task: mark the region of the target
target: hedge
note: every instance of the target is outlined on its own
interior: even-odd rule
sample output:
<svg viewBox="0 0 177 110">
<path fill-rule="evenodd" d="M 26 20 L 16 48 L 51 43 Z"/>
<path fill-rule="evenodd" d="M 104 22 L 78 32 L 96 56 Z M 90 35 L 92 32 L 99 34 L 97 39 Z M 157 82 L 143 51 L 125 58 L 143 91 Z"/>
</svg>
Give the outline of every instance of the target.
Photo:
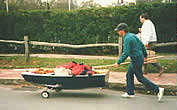
<svg viewBox="0 0 177 110">
<path fill-rule="evenodd" d="M 80 45 L 84 44 L 105 43 L 117 43 L 118 41 L 117 34 L 114 29 L 118 23 L 122 22 L 126 22 L 129 26 L 129 31 L 134 33 L 138 33 L 138 28 L 142 26 L 139 20 L 139 15 L 144 12 L 150 13 L 151 19 L 155 24 L 158 37 L 158 42 L 167 42 L 176 41 L 176 3 L 169 3 L 167 4 L 147 4 L 132 6 L 124 6 L 104 8 L 95 8 L 83 9 L 68 11 L 52 10 L 48 11 L 38 10 L 34 10 L 12 11 L 8 13 L 4 11 L 0 11 L 0 39 L 22 40 L 25 35 L 29 35 L 31 40 L 39 41 L 52 42 L 71 44 L 80 44 Z M 117 53 L 115 47 L 98 47 L 96 48 L 75 49 L 61 48 L 56 48 L 54 52 L 61 53 L 73 53 L 86 54 L 90 53 L 94 54 L 99 53 Z M 0 42 L 0 47 L 1 47 L 7 44 L 1 43 Z M 0 52 L 8 52 L 1 48 Z M 16 48 L 8 45 L 6 49 L 9 48 Z M 19 49 L 19 51 L 23 53 L 23 49 Z M 42 47 L 37 46 L 38 50 Z M 36 48 L 34 52 L 37 52 Z"/>
</svg>

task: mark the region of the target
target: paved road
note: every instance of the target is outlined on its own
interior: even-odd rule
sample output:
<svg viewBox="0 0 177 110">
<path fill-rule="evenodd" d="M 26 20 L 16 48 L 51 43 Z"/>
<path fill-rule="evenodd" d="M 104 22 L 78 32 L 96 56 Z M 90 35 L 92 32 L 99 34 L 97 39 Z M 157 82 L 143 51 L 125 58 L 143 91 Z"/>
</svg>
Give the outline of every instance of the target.
<svg viewBox="0 0 177 110">
<path fill-rule="evenodd" d="M 44 99 L 40 97 L 40 94 L 41 90 L 33 88 L 24 88 L 20 89 L 14 88 L 0 87 L 0 110 L 177 110 L 177 98 L 173 96 L 165 96 L 162 102 L 158 102 L 156 96 L 148 95 L 136 94 L 136 98 L 132 99 L 128 99 L 120 98 L 121 92 L 114 91 L 105 89 L 95 89 L 73 90 L 64 90 L 59 93 L 53 92 L 51 93 L 51 97 L 48 99 Z"/>
</svg>

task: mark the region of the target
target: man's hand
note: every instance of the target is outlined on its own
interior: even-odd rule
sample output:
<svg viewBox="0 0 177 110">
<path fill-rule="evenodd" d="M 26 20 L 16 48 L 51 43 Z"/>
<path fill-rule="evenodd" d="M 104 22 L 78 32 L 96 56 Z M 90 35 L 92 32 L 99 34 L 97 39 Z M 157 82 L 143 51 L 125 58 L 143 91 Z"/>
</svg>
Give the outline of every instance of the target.
<svg viewBox="0 0 177 110">
<path fill-rule="evenodd" d="M 145 47 L 148 48 L 148 43 L 147 44 L 146 42 Z"/>
<path fill-rule="evenodd" d="M 138 28 L 138 29 L 141 34 L 141 28 Z"/>
<path fill-rule="evenodd" d="M 145 56 L 144 61 L 147 62 L 148 60 L 147 56 L 146 58 Z"/>
<path fill-rule="evenodd" d="M 116 63 L 115 62 L 114 67 L 119 67 L 120 65 Z"/>
</svg>

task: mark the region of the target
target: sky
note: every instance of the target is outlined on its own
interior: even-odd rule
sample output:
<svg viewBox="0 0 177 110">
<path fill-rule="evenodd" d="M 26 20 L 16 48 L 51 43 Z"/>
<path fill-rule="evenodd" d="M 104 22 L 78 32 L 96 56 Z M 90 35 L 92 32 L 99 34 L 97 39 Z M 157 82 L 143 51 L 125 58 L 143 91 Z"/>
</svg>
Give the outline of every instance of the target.
<svg viewBox="0 0 177 110">
<path fill-rule="evenodd" d="M 117 3 L 117 0 L 95 0 L 97 4 L 99 4 L 103 6 L 110 5 L 113 3 Z M 78 4 L 79 4 L 84 1 L 89 1 L 87 0 L 77 0 Z"/>
<path fill-rule="evenodd" d="M 103 6 L 110 5 L 112 5 L 112 3 L 117 3 L 117 0 L 93 0 L 98 4 L 99 4 Z M 88 1 L 90 0 L 76 0 L 79 6 L 82 2 Z M 47 0 L 41 0 L 42 2 L 46 2 Z M 52 1 L 50 0 L 48 0 L 48 2 Z"/>
<path fill-rule="evenodd" d="M 116 0 L 96 0 L 96 4 L 97 3 L 103 6 L 110 5 L 114 2 L 115 4 Z"/>
<path fill-rule="evenodd" d="M 103 6 L 112 5 L 113 3 L 117 3 L 118 0 L 94 0 L 97 4 L 99 4 Z M 79 6 L 82 2 L 88 1 L 90 0 L 76 0 Z M 124 2 L 131 2 L 136 0 L 124 0 Z M 48 1 L 46 0 L 40 0 L 43 1 Z M 52 0 L 47 0 L 50 1 Z M 120 1 L 122 0 L 119 0 Z"/>
<path fill-rule="evenodd" d="M 117 4 L 118 0 L 93 0 L 98 4 L 99 4 L 103 6 L 111 5 L 114 4 L 112 3 Z M 88 0 L 77 0 L 78 5 L 84 1 L 90 1 Z M 137 0 L 124 0 L 124 2 L 135 2 Z M 121 2 L 121 0 L 118 1 Z"/>
</svg>

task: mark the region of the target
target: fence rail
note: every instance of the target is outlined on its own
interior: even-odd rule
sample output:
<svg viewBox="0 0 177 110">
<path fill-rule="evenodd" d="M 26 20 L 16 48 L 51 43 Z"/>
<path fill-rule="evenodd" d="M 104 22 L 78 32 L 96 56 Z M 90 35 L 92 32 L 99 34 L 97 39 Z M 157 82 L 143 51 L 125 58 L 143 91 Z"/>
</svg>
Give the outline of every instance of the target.
<svg viewBox="0 0 177 110">
<path fill-rule="evenodd" d="M 52 43 L 44 42 L 30 41 L 29 43 L 33 45 L 40 45 L 49 46 L 62 47 L 77 48 L 84 48 L 91 47 L 106 46 L 119 46 L 118 42 L 117 44 L 115 43 L 103 43 L 93 44 L 79 45 L 64 44 L 60 43 Z M 167 43 L 158 43 L 154 45 L 155 49 L 157 47 L 170 46 L 172 46 L 175 45 L 173 46 L 177 45 L 177 42 L 169 42 Z M 12 43 L 23 44 L 24 44 L 24 41 L 20 41 L 10 40 L 0 40 L 0 42 Z"/>
<path fill-rule="evenodd" d="M 62 47 L 77 48 L 84 48 L 91 47 L 106 46 L 119 46 L 119 44 L 113 43 L 103 43 L 93 44 L 79 45 L 64 44 L 60 43 L 52 43 L 44 42 L 30 41 L 29 43 L 32 45 L 40 45 L 49 46 Z M 0 40 L 0 42 L 15 43 L 20 44 L 24 44 L 24 41 L 20 41 L 8 40 Z"/>
<path fill-rule="evenodd" d="M 20 41 L 10 40 L 0 40 L 0 42 L 12 43 L 23 44 L 24 44 L 24 41 Z"/>
<path fill-rule="evenodd" d="M 94 44 L 78 45 L 65 44 L 59 43 L 54 43 L 42 42 L 32 41 L 28 41 L 28 36 L 24 36 L 24 41 L 7 40 L 0 40 L 0 42 L 12 43 L 23 44 L 25 45 L 25 50 L 26 62 L 30 61 L 29 60 L 30 55 L 28 54 L 30 53 L 29 50 L 29 44 L 32 45 L 42 45 L 47 46 L 62 47 L 77 48 L 84 48 L 91 47 L 106 46 L 118 46 L 119 48 L 119 57 L 122 53 L 122 47 L 123 43 L 121 38 L 120 40 L 121 37 L 119 37 L 119 44 L 117 43 L 104 43 Z M 153 48 L 167 46 L 171 46 L 176 45 L 177 47 L 177 42 L 169 42 L 167 43 L 159 43 L 155 44 Z"/>
<path fill-rule="evenodd" d="M 42 45 L 49 46 L 62 47 L 76 48 L 83 48 L 92 47 L 105 46 L 119 46 L 119 44 L 111 43 L 105 43 L 93 44 L 79 45 L 64 44 L 60 43 L 55 43 L 41 42 L 31 41 L 30 44 L 35 45 Z"/>
<path fill-rule="evenodd" d="M 173 46 L 177 45 L 177 42 L 169 42 L 167 43 L 159 43 L 155 44 L 155 48 L 160 47 L 167 46 L 171 46 L 175 45 Z"/>
</svg>

